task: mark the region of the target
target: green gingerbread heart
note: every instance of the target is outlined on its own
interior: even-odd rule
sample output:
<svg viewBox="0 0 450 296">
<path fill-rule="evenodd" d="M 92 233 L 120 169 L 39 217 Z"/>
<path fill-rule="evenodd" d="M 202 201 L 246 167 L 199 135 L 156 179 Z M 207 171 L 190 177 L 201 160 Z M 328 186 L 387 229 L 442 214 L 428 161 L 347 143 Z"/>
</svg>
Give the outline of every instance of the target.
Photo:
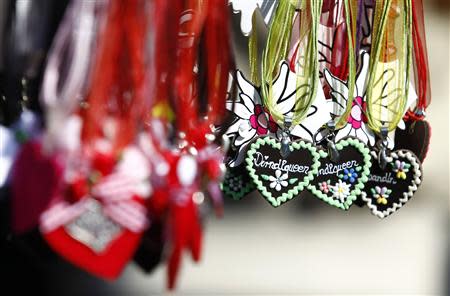
<svg viewBox="0 0 450 296">
<path fill-rule="evenodd" d="M 370 150 L 363 142 L 356 138 L 348 137 L 338 141 L 335 145 L 337 152 L 339 156 L 337 160 L 333 161 L 329 158 L 328 153 L 324 151 L 320 151 L 321 157 L 321 164 L 317 172 L 313 181 L 309 184 L 308 188 L 311 193 L 317 197 L 334 206 L 342 209 L 347 210 L 357 198 L 360 194 L 366 183 L 370 174 L 371 162 Z"/>
<path fill-rule="evenodd" d="M 281 155 L 281 143 L 277 140 L 271 137 L 261 137 L 251 144 L 246 156 L 247 169 L 250 176 L 258 190 L 262 195 L 272 206 L 277 207 L 286 202 L 292 199 L 303 191 L 314 178 L 320 165 L 320 155 L 318 149 L 310 142 L 302 140 L 289 143 L 290 154 L 284 158 Z"/>
</svg>

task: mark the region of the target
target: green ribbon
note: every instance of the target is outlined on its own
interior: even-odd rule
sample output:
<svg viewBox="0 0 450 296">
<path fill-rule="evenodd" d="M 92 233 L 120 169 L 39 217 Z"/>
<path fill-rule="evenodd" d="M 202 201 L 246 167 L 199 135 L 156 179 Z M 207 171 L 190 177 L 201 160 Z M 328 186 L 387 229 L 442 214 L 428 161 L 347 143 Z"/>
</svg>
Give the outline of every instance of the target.
<svg viewBox="0 0 450 296">
<path fill-rule="evenodd" d="M 367 85 L 367 114 L 368 124 L 371 129 L 378 133 L 383 129 L 390 131 L 395 130 L 402 117 L 405 110 L 408 99 L 410 69 L 412 61 L 412 5 L 411 0 L 381 0 L 376 3 L 374 22 L 374 26 L 372 36 L 372 45 Z M 396 20 L 401 18 L 401 23 Z"/>
<path fill-rule="evenodd" d="M 274 119 L 281 125 L 285 117 L 276 110 L 276 103 L 273 102 L 272 85 L 273 81 L 276 76 L 281 61 L 286 60 L 288 53 L 295 11 L 296 7 L 289 1 L 280 1 L 275 12 L 271 25 L 270 26 L 266 46 L 263 52 L 262 65 L 262 77 L 261 81 L 262 101 Z"/>
<path fill-rule="evenodd" d="M 256 29 L 256 9 L 252 17 L 252 29 L 248 44 L 249 52 L 250 77 L 253 84 L 259 86 L 260 84 L 260 77 L 258 65 L 258 41 Z"/>
<path fill-rule="evenodd" d="M 341 115 L 334 119 L 336 129 L 340 129 L 346 125 L 352 109 L 354 96 L 356 75 L 356 55 L 354 47 L 356 40 L 356 28 L 358 8 L 354 1 L 350 6 L 349 0 L 343 0 L 344 8 L 345 20 L 347 36 L 348 54 L 348 74 L 347 78 L 348 94 L 347 100 L 345 105 L 346 107 Z"/>
<path fill-rule="evenodd" d="M 322 9 L 323 0 L 306 0 L 300 1 L 292 0 L 288 1 L 282 0 L 278 4 L 270 27 L 266 44 L 262 58 L 261 74 L 259 74 L 257 51 L 258 44 L 255 21 L 255 13 L 253 17 L 253 29 L 249 41 L 249 59 L 251 78 L 252 82 L 258 86 L 261 82 L 262 102 L 279 125 L 283 126 L 285 119 L 285 115 L 277 109 L 277 103 L 272 91 L 273 81 L 278 73 L 280 62 L 287 59 L 294 20 L 295 11 L 298 10 L 299 26 L 299 45 L 295 63 L 297 67 L 296 82 L 295 104 L 291 120 L 293 126 L 299 124 L 306 116 L 316 96 L 319 81 L 318 48 L 318 31 Z M 348 85 L 349 93 L 344 111 L 335 121 L 336 127 L 341 129 L 346 123 L 352 107 L 356 72 L 354 48 L 357 15 L 355 3 L 351 4 L 350 0 L 343 0 L 344 5 L 348 47 Z M 261 81 L 257 78 L 261 76 Z"/>
<path fill-rule="evenodd" d="M 286 60 L 288 53 L 295 13 L 296 9 L 299 10 L 300 24 L 300 41 L 296 64 L 299 68 L 296 74 L 297 82 L 296 99 L 293 114 L 291 118 L 292 126 L 299 124 L 305 118 L 312 103 L 315 98 L 319 78 L 318 73 L 317 45 L 318 41 L 318 28 L 322 6 L 322 0 L 302 0 L 300 6 L 298 1 L 280 1 L 270 27 L 266 46 L 263 52 L 262 65 L 262 86 L 261 84 L 263 102 L 270 113 L 279 125 L 283 125 L 285 119 L 285 115 L 277 109 L 277 102 L 273 96 L 272 85 L 281 61 Z"/>
</svg>

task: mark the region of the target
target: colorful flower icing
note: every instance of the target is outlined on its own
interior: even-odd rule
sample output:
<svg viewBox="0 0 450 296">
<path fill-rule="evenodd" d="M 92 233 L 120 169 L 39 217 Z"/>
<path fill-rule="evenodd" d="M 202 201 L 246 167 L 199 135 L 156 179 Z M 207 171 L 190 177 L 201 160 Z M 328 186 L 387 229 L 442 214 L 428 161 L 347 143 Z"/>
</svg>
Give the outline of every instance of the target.
<svg viewBox="0 0 450 296">
<path fill-rule="evenodd" d="M 271 187 L 269 188 L 275 188 L 276 191 L 281 191 L 282 187 L 287 187 L 288 185 L 287 178 L 288 180 L 288 175 L 289 174 L 285 173 L 283 175 L 281 170 L 276 170 L 275 173 L 275 177 L 273 176 L 269 176 L 269 181 L 271 182 L 269 186 Z"/>
<path fill-rule="evenodd" d="M 339 180 L 335 185 L 330 187 L 332 193 L 334 198 L 337 199 L 342 202 L 345 202 L 345 200 L 350 194 L 350 185 L 346 183 L 341 180 Z"/>
<path fill-rule="evenodd" d="M 330 189 L 329 182 L 323 181 L 325 182 L 321 182 L 319 185 L 319 188 L 322 192 L 327 193 L 329 193 Z"/>
<path fill-rule="evenodd" d="M 387 200 L 389 197 L 389 195 L 392 191 L 385 187 L 376 186 L 375 188 L 371 188 L 371 191 L 373 196 L 376 200 L 377 204 L 381 204 L 385 205 L 387 204 Z"/>
<path fill-rule="evenodd" d="M 407 176 L 406 175 L 407 171 L 408 172 L 411 165 L 403 161 L 397 160 L 393 163 L 392 162 L 393 167 L 393 171 L 396 173 L 396 177 L 399 179 L 401 179 L 405 180 Z"/>
<path fill-rule="evenodd" d="M 358 177 L 358 174 L 354 168 L 349 168 L 351 169 L 344 169 L 343 172 L 342 179 L 346 181 L 350 181 L 348 182 L 353 183 L 357 180 Z"/>
</svg>

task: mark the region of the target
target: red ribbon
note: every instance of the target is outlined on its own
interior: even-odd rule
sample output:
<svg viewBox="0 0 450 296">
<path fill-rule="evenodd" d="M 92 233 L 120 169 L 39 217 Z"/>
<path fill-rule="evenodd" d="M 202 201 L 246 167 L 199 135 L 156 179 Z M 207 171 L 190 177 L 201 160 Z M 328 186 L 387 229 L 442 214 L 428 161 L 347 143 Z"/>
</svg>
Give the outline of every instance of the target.
<svg viewBox="0 0 450 296">
<path fill-rule="evenodd" d="M 417 104 L 415 110 L 409 110 L 405 116 L 404 120 L 412 120 L 414 121 L 423 120 L 425 116 L 424 112 L 431 102 L 431 93 L 429 67 L 426 44 L 425 30 L 423 8 L 423 0 L 412 0 L 413 20 L 413 32 L 412 39 L 413 37 L 415 63 L 414 63 L 416 91 L 418 96 Z"/>
</svg>

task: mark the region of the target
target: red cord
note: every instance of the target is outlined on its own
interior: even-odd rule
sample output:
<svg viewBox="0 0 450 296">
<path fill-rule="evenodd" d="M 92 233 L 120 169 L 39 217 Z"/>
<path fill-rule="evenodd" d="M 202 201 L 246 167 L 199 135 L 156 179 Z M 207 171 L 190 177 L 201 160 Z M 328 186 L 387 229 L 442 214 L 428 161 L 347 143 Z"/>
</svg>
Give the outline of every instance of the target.
<svg viewBox="0 0 450 296">
<path fill-rule="evenodd" d="M 218 124 L 224 115 L 225 111 L 225 99 L 227 92 L 228 81 L 231 62 L 231 55 L 229 42 L 230 38 L 228 29 L 229 23 L 228 9 L 224 9 L 227 5 L 227 0 L 209 0 L 208 12 L 205 23 L 204 38 L 207 73 L 207 86 L 208 106 L 207 117 L 208 124 Z"/>
<path fill-rule="evenodd" d="M 430 77 L 426 45 L 425 28 L 424 23 L 423 4 L 422 0 L 412 0 L 413 22 L 413 39 L 415 63 L 414 65 L 415 73 L 416 90 L 418 97 L 418 101 L 415 110 L 409 110 L 405 116 L 405 120 L 411 120 L 415 121 L 424 119 L 424 114 L 416 111 L 425 111 L 431 101 Z"/>
<path fill-rule="evenodd" d="M 197 85 L 196 76 L 194 72 L 194 67 L 197 60 L 197 52 L 206 15 L 208 5 L 207 1 L 202 8 L 197 0 L 188 0 L 185 9 L 190 10 L 192 19 L 183 26 L 183 31 L 178 38 L 177 65 L 175 76 L 175 105 L 177 125 L 177 131 L 183 132 L 187 135 L 195 128 L 198 122 L 198 106 L 196 94 Z"/>
<path fill-rule="evenodd" d="M 155 0 L 154 5 L 153 23 L 154 39 L 154 60 L 151 61 L 155 66 L 155 71 L 150 76 L 151 81 L 155 84 L 155 89 L 153 94 L 149 94 L 152 98 L 151 107 L 161 103 L 169 105 L 171 98 L 171 90 L 174 86 L 174 77 L 176 69 L 177 47 L 177 42 L 180 25 L 179 19 L 182 13 L 183 5 L 182 1 Z"/>
<path fill-rule="evenodd" d="M 97 49 L 91 84 L 87 99 L 88 107 L 82 112 L 83 118 L 82 141 L 85 143 L 90 143 L 94 140 L 102 135 L 102 125 L 107 115 L 107 105 L 110 95 L 111 87 L 114 83 L 117 68 L 116 66 L 120 53 L 120 48 L 116 45 L 122 43 L 123 34 L 121 34 L 122 26 L 121 21 L 123 18 L 123 12 L 120 1 L 112 1 L 109 6 L 106 24 L 101 33 L 99 43 Z"/>
<path fill-rule="evenodd" d="M 204 139 L 205 133 L 211 133 L 210 126 L 219 123 L 225 112 L 225 104 L 231 60 L 231 52 L 229 42 L 229 20 L 226 0 L 210 0 L 201 2 L 197 0 L 189 0 L 187 8 L 192 10 L 192 19 L 185 27 L 184 35 L 192 39 L 189 43 L 179 39 L 178 48 L 178 64 L 175 78 L 176 92 L 175 96 L 176 100 L 177 131 L 185 133 L 187 141 L 194 146 L 203 145 L 206 140 Z M 200 115 L 198 102 L 200 93 L 198 91 L 198 75 L 193 70 L 196 63 L 200 65 L 205 65 L 206 81 L 207 111 L 205 115 Z M 204 51 L 199 58 L 197 53 L 201 47 Z M 202 64 L 198 58 L 206 59 Z"/>
<path fill-rule="evenodd" d="M 144 93 L 146 49 L 147 12 L 145 8 L 145 1 L 139 0 L 131 0 L 129 1 L 112 1 L 109 8 L 107 21 L 100 37 L 96 61 L 92 78 L 91 87 L 87 101 L 89 107 L 82 113 L 84 117 L 82 135 L 83 142 L 90 143 L 104 136 L 103 130 L 106 117 L 112 117 L 116 120 L 117 128 L 115 136 L 112 140 L 114 151 L 118 151 L 134 140 L 138 127 L 144 115 Z"/>
<path fill-rule="evenodd" d="M 146 66 L 146 42 L 148 23 L 148 12 L 145 8 L 145 1 L 139 0 L 126 1 L 124 26 L 125 27 L 124 34 L 125 44 L 128 50 L 129 68 L 121 68 L 129 72 L 128 75 L 131 80 L 132 98 L 128 104 L 124 109 L 125 111 L 120 118 L 119 128 L 117 142 L 117 147 L 123 147 L 131 142 L 135 137 L 138 127 L 145 115 L 145 96 L 144 94 Z M 118 77 L 119 81 L 122 78 Z"/>
</svg>

